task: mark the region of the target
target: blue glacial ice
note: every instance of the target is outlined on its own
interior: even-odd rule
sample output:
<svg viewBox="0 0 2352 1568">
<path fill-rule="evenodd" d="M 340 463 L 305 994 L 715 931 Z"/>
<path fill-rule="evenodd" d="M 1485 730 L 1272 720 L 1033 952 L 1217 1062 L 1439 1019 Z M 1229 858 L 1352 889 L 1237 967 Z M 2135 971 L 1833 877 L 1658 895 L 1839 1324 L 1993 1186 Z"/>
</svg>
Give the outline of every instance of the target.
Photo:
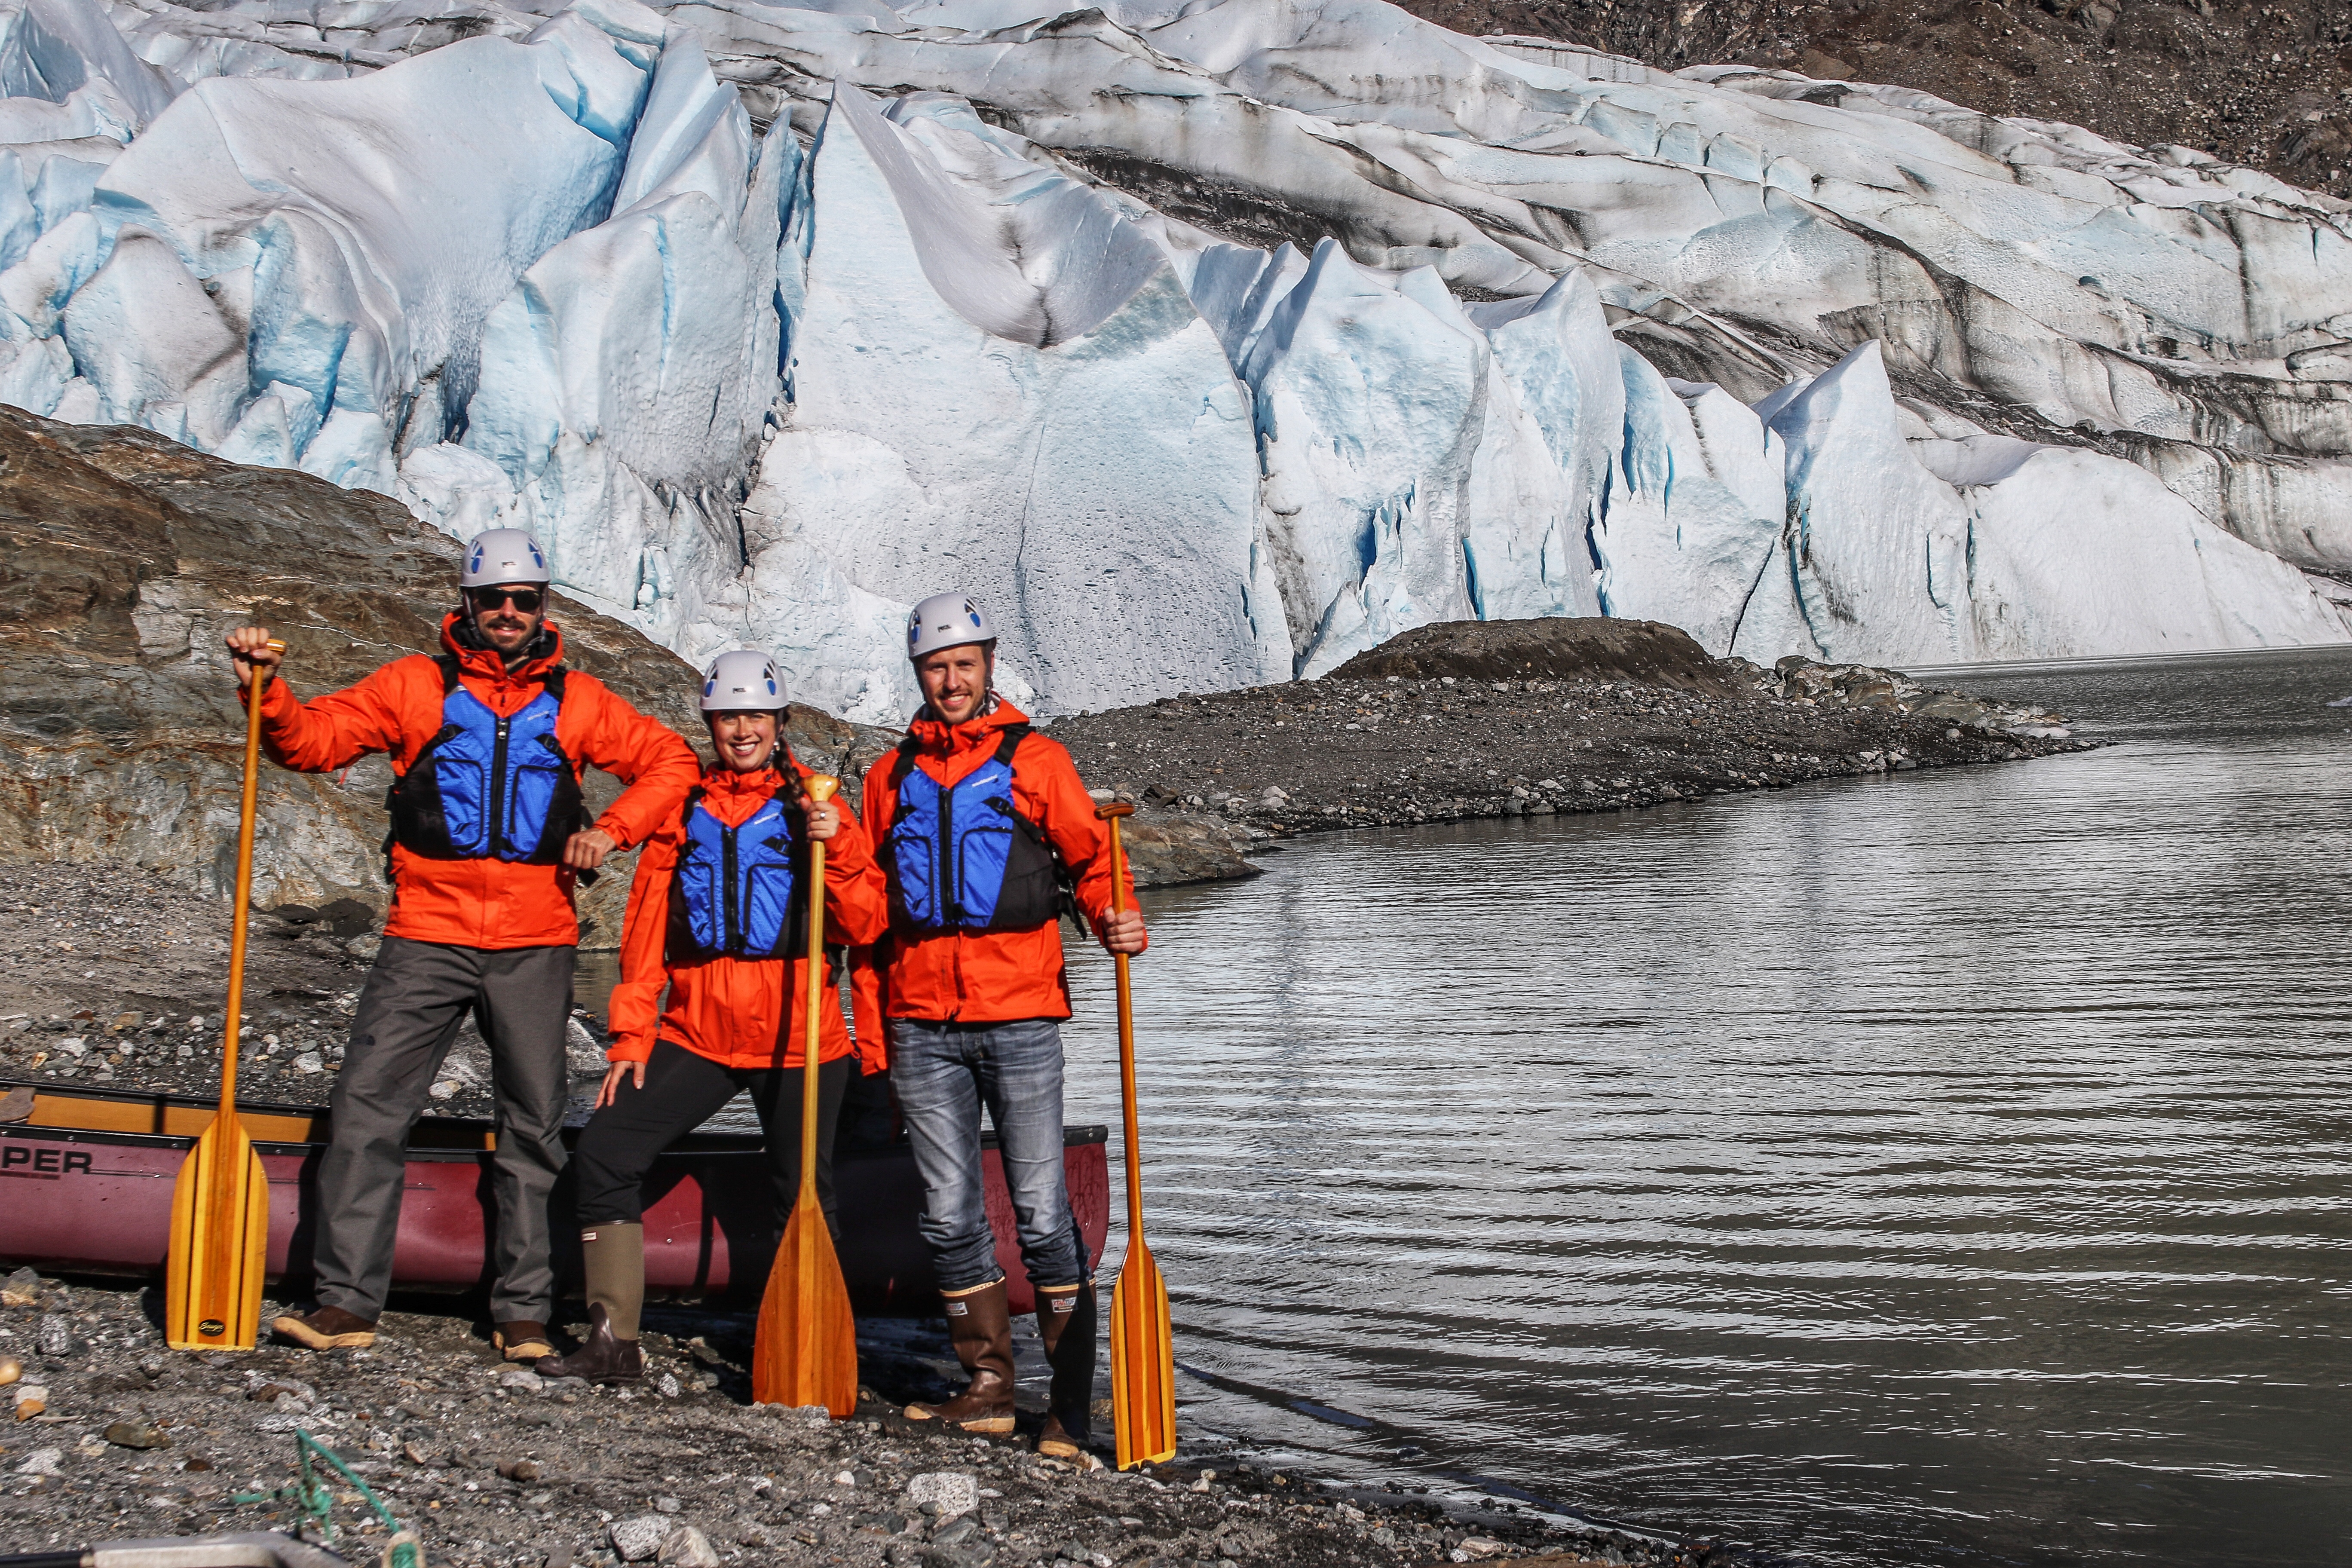
<svg viewBox="0 0 2352 1568">
<path fill-rule="evenodd" d="M 539 531 L 566 589 L 695 658 L 738 642 L 774 648 L 798 693 L 837 712 L 889 722 L 912 706 L 898 628 L 908 603 L 949 584 L 986 596 L 1003 622 L 1005 684 L 1049 713 L 1319 673 L 1398 631 L 1435 619 L 1606 614 L 1674 621 L 1717 652 L 1906 663 L 2275 646 L 2352 637 L 2352 219 L 2345 205 L 2179 149 L 2129 149 L 2070 127 L 1992 120 L 1914 92 L 1720 66 L 1665 73 L 1554 42 L 1455 36 L 1374 0 L 1124 0 L 1077 14 L 1015 0 L 506 4 L 22 0 L 0 13 L 0 399 L 60 419 L 142 425 L 207 451 L 383 491 L 457 535 L 501 521 Z"/>
</svg>

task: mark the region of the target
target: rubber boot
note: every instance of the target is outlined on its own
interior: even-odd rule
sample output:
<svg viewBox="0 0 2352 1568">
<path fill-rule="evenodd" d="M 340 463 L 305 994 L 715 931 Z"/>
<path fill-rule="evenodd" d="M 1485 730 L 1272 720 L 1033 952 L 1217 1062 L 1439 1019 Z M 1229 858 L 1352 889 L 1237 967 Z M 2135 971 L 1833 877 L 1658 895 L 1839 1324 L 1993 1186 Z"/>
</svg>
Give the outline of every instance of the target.
<svg viewBox="0 0 2352 1568">
<path fill-rule="evenodd" d="M 591 1333 L 580 1349 L 567 1356 L 550 1356 L 536 1362 L 535 1371 L 550 1378 L 579 1376 L 596 1383 L 635 1381 L 643 1375 L 644 1358 L 637 1339 L 644 1296 L 643 1226 L 641 1223 L 600 1223 L 581 1232 Z"/>
<path fill-rule="evenodd" d="M 1051 1373 L 1046 1419 L 1036 1447 L 1040 1455 L 1084 1464 L 1090 1468 L 1100 1466 L 1085 1449 L 1091 1435 L 1091 1409 L 1097 1362 L 1097 1297 L 1092 1281 L 1071 1287 L 1047 1287 L 1039 1291 L 1038 1328 Z"/>
<path fill-rule="evenodd" d="M 535 1371 L 541 1376 L 553 1379 L 578 1377 L 597 1384 L 636 1381 L 643 1377 L 644 1357 L 637 1340 L 617 1338 L 605 1306 L 600 1302 L 589 1306 L 589 1334 L 580 1348 L 567 1356 L 548 1356 L 537 1362 Z"/>
<path fill-rule="evenodd" d="M 1003 1435 L 1013 1431 L 1014 1424 L 1014 1366 L 1005 1282 L 1002 1279 L 964 1291 L 941 1293 L 950 1336 L 960 1362 L 971 1379 L 964 1391 L 954 1398 L 937 1405 L 908 1405 L 902 1413 L 910 1421 L 938 1420 L 973 1434 Z"/>
</svg>

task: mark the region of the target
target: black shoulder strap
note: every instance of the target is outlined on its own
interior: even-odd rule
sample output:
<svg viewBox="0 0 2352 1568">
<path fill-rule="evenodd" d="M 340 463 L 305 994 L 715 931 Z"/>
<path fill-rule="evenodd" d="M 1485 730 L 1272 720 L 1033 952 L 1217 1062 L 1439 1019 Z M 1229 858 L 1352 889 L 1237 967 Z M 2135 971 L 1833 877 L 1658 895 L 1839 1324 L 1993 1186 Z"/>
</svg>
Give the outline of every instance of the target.
<svg viewBox="0 0 2352 1568">
<path fill-rule="evenodd" d="M 889 775 L 889 783 L 894 794 L 901 787 L 914 764 L 919 748 L 915 737 L 909 733 L 896 748 L 896 759 Z"/>
<path fill-rule="evenodd" d="M 1033 732 L 1033 725 L 1024 722 L 1007 726 L 1001 733 L 1001 739 L 994 754 L 995 760 L 1010 767 L 1020 743 Z"/>
<path fill-rule="evenodd" d="M 457 689 L 461 666 L 457 657 L 446 652 L 433 657 L 442 676 L 442 688 L 445 698 Z"/>
<path fill-rule="evenodd" d="M 681 832 L 690 819 L 693 812 L 705 795 L 704 786 L 698 783 L 688 790 L 683 801 L 679 821 Z"/>
<path fill-rule="evenodd" d="M 546 691 L 561 705 L 564 699 L 566 672 L 565 666 L 559 663 L 546 671 L 542 679 Z"/>
</svg>

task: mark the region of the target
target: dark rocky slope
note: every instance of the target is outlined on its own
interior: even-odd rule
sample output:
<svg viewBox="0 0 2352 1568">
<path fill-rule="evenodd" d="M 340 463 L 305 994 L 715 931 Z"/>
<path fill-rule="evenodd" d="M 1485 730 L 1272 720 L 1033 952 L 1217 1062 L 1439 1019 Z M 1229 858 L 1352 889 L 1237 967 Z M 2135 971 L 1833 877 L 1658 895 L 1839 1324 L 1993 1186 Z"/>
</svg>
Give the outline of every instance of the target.
<svg viewBox="0 0 2352 1568">
<path fill-rule="evenodd" d="M 1557 37 L 1674 70 L 1702 63 L 1737 63 L 1911 88 L 1991 114 L 2069 121 L 2131 144 L 2179 143 L 2266 171 L 2297 184 L 2352 198 L 2352 9 L 2324 0 L 1711 0 L 1705 4 L 1646 4 L 1618 0 L 1402 0 L 1404 9 L 1460 32 Z"/>
<path fill-rule="evenodd" d="M 1350 661 L 1322 679 L 1195 697 L 1066 720 L 1053 727 L 1089 779 L 1172 810 L 1218 813 L 1245 846 L 1281 834 L 1339 827 L 1616 809 L 1834 776 L 2009 760 L 2084 748 L 2059 716 L 1929 689 L 1896 672 L 1790 658 L 1769 672 L 1744 660 L 1715 660 L 1677 627 L 1632 620 L 1559 619 L 1423 626 Z"/>
</svg>

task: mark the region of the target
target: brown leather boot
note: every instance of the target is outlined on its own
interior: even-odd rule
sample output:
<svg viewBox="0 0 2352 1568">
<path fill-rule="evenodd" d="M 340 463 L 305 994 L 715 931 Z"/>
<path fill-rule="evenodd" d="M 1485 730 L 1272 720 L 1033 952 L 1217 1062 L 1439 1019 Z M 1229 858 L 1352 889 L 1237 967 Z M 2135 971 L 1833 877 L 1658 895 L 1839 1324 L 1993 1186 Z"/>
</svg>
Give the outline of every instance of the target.
<svg viewBox="0 0 2352 1568">
<path fill-rule="evenodd" d="M 306 1315 L 284 1314 L 272 1321 L 271 1329 L 276 1334 L 312 1350 L 371 1348 L 375 1342 L 376 1323 L 339 1308 L 320 1305 Z"/>
<path fill-rule="evenodd" d="M 1101 1463 L 1087 1453 L 1097 1350 L 1097 1295 L 1091 1281 L 1074 1286 L 1043 1288 L 1039 1293 L 1038 1324 L 1041 1341 L 1052 1373 L 1046 1419 L 1036 1446 L 1039 1454 L 1097 1468 Z"/>
<path fill-rule="evenodd" d="M 951 1339 L 962 1367 L 971 1375 L 967 1389 L 952 1399 L 935 1405 L 909 1405 L 902 1413 L 910 1421 L 938 1420 L 974 1434 L 1003 1435 L 1014 1430 L 1014 1367 L 1005 1283 L 1001 1279 L 964 1291 L 941 1293 Z"/>
<path fill-rule="evenodd" d="M 589 1307 L 590 1332 L 580 1349 L 566 1356 L 548 1356 L 536 1363 L 536 1373 L 549 1378 L 580 1377 L 595 1384 L 613 1384 L 642 1379 L 645 1357 L 635 1339 L 621 1340 L 614 1335 L 607 1309 L 600 1303 Z"/>
</svg>

